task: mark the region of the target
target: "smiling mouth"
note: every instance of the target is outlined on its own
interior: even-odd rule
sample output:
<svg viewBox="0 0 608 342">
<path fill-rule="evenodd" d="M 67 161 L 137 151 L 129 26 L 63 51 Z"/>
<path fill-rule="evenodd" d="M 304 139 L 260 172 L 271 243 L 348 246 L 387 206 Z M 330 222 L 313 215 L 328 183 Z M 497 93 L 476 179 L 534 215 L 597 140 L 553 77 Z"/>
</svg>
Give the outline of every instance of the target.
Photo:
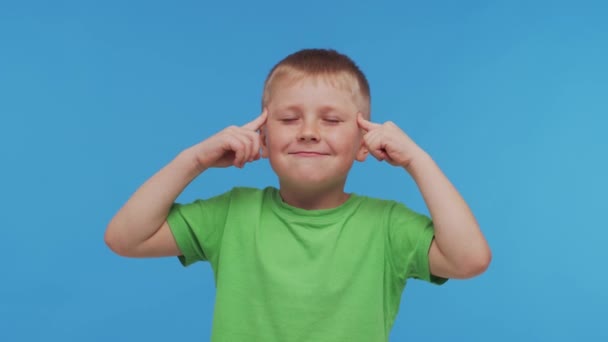
<svg viewBox="0 0 608 342">
<path fill-rule="evenodd" d="M 289 153 L 289 154 L 298 156 L 303 157 L 318 157 L 327 156 L 328 154 L 321 153 L 317 152 L 301 151 L 297 152 Z"/>
</svg>

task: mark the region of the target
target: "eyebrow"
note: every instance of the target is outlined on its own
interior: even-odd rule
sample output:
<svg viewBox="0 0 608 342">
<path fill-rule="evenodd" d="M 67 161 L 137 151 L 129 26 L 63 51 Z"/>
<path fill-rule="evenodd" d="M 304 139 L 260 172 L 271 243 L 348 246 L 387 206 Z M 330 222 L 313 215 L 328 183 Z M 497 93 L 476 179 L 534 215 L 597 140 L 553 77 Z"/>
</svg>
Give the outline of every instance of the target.
<svg viewBox="0 0 608 342">
<path fill-rule="evenodd" d="M 301 106 L 297 105 L 289 105 L 291 106 L 283 107 L 278 107 L 282 110 L 293 111 L 299 111 L 301 110 Z"/>
<path fill-rule="evenodd" d="M 332 106 L 322 106 L 320 112 L 321 110 L 321 113 L 325 114 L 329 112 L 336 112 L 340 113 L 341 111 L 336 108 Z"/>
<path fill-rule="evenodd" d="M 320 112 L 322 113 L 335 112 L 343 112 L 340 110 L 336 107 L 328 105 L 325 105 L 320 107 Z M 289 111 L 300 111 L 302 110 L 302 106 L 298 105 L 290 105 L 286 107 L 279 107 L 280 110 Z"/>
</svg>

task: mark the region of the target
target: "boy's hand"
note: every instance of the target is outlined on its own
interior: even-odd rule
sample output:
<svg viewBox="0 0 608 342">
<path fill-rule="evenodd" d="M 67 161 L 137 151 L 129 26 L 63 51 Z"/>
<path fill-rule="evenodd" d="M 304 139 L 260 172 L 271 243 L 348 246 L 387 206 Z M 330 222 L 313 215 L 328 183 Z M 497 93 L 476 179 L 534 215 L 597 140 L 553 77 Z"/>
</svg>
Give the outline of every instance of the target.
<svg viewBox="0 0 608 342">
<path fill-rule="evenodd" d="M 374 123 L 367 120 L 359 113 L 357 119 L 359 127 L 365 131 L 363 138 L 364 144 L 372 155 L 380 161 L 385 160 L 393 166 L 401 166 L 407 169 L 415 157 L 424 153 L 415 143 L 412 139 L 407 136 L 399 127 L 390 121 L 383 124 Z"/>
<path fill-rule="evenodd" d="M 248 123 L 240 127 L 236 126 L 230 126 L 193 147 L 197 164 L 204 169 L 212 167 L 227 167 L 231 165 L 241 168 L 248 162 L 260 159 L 260 141 L 259 130 L 265 124 L 267 117 L 267 111 L 265 108 L 259 117 Z"/>
</svg>

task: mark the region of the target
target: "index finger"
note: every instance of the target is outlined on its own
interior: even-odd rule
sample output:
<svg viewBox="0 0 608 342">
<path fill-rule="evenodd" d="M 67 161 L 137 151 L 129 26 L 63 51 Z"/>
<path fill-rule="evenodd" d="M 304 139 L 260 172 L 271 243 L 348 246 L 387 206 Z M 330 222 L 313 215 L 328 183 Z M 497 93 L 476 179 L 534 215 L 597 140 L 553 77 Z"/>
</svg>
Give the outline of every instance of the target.
<svg viewBox="0 0 608 342">
<path fill-rule="evenodd" d="M 363 130 L 368 131 L 372 130 L 381 126 L 380 124 L 374 123 L 365 119 L 361 113 L 359 113 L 357 119 L 357 121 L 359 125 Z"/>
<path fill-rule="evenodd" d="M 250 130 L 257 131 L 263 126 L 266 121 L 267 117 L 267 108 L 264 108 L 263 112 L 256 118 L 243 126 L 241 127 Z"/>
</svg>

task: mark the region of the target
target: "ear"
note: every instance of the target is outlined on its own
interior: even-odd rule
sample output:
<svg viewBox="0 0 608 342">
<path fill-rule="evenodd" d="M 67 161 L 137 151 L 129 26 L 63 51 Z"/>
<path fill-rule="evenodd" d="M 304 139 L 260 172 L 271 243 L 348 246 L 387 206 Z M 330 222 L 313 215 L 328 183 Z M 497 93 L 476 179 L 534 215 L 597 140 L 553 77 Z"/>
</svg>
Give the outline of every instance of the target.
<svg viewBox="0 0 608 342">
<path fill-rule="evenodd" d="M 366 161 L 365 160 L 366 158 L 369 153 L 369 151 L 362 139 L 361 144 L 361 145 L 358 150 L 355 159 L 360 162 Z"/>
<path fill-rule="evenodd" d="M 266 126 L 266 125 L 265 125 L 260 128 L 259 138 L 260 140 L 261 156 L 263 158 L 268 158 L 267 133 Z"/>
</svg>

